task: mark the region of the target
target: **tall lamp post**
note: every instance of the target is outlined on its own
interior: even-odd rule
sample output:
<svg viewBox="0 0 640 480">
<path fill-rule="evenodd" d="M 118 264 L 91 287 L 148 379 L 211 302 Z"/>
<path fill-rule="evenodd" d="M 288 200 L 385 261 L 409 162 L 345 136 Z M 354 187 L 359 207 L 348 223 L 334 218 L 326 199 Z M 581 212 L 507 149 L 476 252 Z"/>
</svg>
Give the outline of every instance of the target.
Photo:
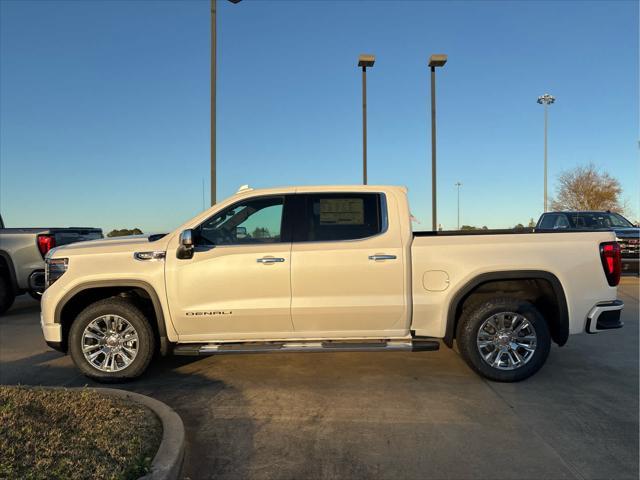
<svg viewBox="0 0 640 480">
<path fill-rule="evenodd" d="M 447 61 L 447 55 L 441 54 L 435 54 L 430 57 L 428 65 L 430 67 L 431 75 L 431 125 L 432 147 L 432 230 L 437 231 L 437 211 L 436 178 L 436 112 L 435 89 L 435 71 L 436 67 L 443 67 Z"/>
<path fill-rule="evenodd" d="M 460 188 L 463 184 L 460 182 L 456 182 L 455 185 L 457 188 L 457 229 L 460 230 Z"/>
<path fill-rule="evenodd" d="M 547 93 L 537 98 L 537 103 L 544 105 L 544 212 L 547 212 L 547 204 L 548 200 L 547 187 L 547 138 L 548 116 L 548 105 L 555 103 L 555 97 Z"/>
<path fill-rule="evenodd" d="M 210 162 L 211 205 L 216 204 L 216 188 L 217 184 L 216 175 L 216 79 L 217 73 L 216 69 L 217 63 L 217 59 L 216 54 L 217 50 L 216 7 L 216 0 L 211 0 L 211 74 L 210 87 L 211 91 L 210 96 L 211 100 L 210 113 L 211 117 L 210 126 L 211 157 Z M 232 3 L 237 4 L 242 0 L 228 0 Z"/>
<path fill-rule="evenodd" d="M 373 67 L 375 60 L 375 56 L 364 54 L 359 56 L 358 67 L 362 67 L 362 99 L 363 121 L 363 184 L 367 185 L 367 127 L 366 96 L 366 71 L 367 67 Z"/>
</svg>

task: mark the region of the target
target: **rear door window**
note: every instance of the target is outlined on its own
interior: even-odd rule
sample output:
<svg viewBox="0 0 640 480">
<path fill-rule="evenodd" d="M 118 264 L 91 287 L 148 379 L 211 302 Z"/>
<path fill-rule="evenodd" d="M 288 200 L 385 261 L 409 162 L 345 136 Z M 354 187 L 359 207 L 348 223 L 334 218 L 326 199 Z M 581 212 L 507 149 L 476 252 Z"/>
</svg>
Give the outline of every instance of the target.
<svg viewBox="0 0 640 480">
<path fill-rule="evenodd" d="M 300 196 L 304 198 L 302 202 L 305 213 L 303 220 L 304 224 L 303 228 L 296 228 L 296 237 L 293 241 L 334 241 L 363 239 L 381 233 L 384 227 L 381 195 L 374 193 L 364 193 L 360 194 L 352 193 L 333 193 L 331 194 L 304 194 Z"/>
</svg>

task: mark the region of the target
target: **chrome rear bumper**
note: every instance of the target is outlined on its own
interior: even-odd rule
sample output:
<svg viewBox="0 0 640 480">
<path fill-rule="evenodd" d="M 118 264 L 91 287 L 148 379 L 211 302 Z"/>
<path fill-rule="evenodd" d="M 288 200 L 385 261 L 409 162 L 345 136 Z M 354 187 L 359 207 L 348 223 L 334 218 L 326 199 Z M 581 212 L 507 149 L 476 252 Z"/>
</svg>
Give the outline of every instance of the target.
<svg viewBox="0 0 640 480">
<path fill-rule="evenodd" d="M 621 312 L 624 307 L 624 303 L 620 300 L 600 303 L 593 307 L 587 316 L 586 328 L 586 332 L 591 334 L 599 332 L 603 330 L 622 328 L 624 324 L 621 319 Z"/>
</svg>

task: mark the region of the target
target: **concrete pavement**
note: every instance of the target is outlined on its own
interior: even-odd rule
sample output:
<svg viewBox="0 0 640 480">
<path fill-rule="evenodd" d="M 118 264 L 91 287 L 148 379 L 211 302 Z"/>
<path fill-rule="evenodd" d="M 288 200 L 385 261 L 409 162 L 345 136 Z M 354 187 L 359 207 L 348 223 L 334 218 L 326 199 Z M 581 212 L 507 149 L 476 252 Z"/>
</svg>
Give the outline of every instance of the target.
<svg viewBox="0 0 640 480">
<path fill-rule="evenodd" d="M 444 478 L 617 478 L 638 479 L 638 278 L 624 278 L 619 297 L 625 301 L 624 328 L 602 334 L 572 336 L 564 348 L 553 347 L 548 363 L 535 377 L 517 384 L 500 384 L 484 381 L 469 370 L 457 353 L 443 346 L 439 352 L 393 353 L 273 354 L 194 358 L 172 357 L 156 361 L 143 379 L 116 387 L 143 393 L 167 403 L 183 417 L 187 433 L 184 476 L 191 479 L 210 478 L 343 478 L 354 479 L 385 478 L 403 479 Z M 0 382 L 5 384 L 56 385 L 97 385 L 77 373 L 69 357 L 46 348 L 39 329 L 37 304 L 22 297 L 5 317 L 0 317 Z"/>
</svg>

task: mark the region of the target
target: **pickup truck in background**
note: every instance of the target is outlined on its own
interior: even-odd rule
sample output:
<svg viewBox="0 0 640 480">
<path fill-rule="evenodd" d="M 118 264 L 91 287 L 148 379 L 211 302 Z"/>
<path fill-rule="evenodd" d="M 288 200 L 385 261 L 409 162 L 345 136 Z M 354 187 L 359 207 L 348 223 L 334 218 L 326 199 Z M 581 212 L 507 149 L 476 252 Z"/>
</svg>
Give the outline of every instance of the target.
<svg viewBox="0 0 640 480">
<path fill-rule="evenodd" d="M 234 196 L 208 209 L 165 236 L 76 243 L 52 249 L 46 256 L 46 289 L 42 299 L 41 325 L 46 342 L 53 348 L 69 353 L 79 370 L 98 381 L 120 381 L 142 375 L 156 353 L 194 355 L 270 352 L 419 351 L 439 349 L 441 339 L 450 348 L 455 342 L 468 365 L 479 374 L 496 381 L 519 381 L 537 372 L 546 361 L 552 342 L 564 346 L 570 334 L 595 333 L 623 326 L 619 316 L 624 304 L 616 298 L 620 273 L 620 249 L 611 231 L 534 233 L 513 231 L 445 232 L 412 232 L 406 188 L 386 186 L 328 186 L 262 189 L 241 188 Z"/>
<path fill-rule="evenodd" d="M 72 227 L 68 228 L 6 228 L 0 215 L 0 315 L 7 311 L 13 303 L 16 296 L 27 293 L 39 300 L 44 288 L 44 257 L 51 248 L 81 241 L 102 238 L 102 230 L 98 228 Z"/>
<path fill-rule="evenodd" d="M 605 230 L 614 232 L 621 249 L 622 263 L 622 269 L 624 273 L 640 273 L 640 228 L 632 223 L 620 214 L 608 211 L 557 211 L 542 214 L 535 228 L 536 231 L 572 230 L 577 231 L 601 231 Z"/>
</svg>

